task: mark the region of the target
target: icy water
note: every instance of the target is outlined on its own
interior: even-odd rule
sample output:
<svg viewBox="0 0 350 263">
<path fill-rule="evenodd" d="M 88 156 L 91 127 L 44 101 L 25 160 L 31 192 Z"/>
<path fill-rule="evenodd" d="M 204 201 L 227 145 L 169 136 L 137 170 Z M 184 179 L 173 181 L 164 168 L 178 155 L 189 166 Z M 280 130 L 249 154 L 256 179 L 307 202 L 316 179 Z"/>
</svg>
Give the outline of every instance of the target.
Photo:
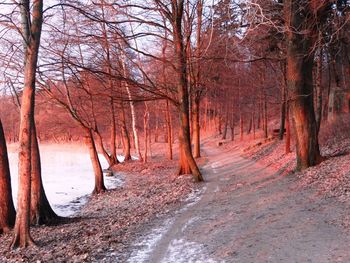
<svg viewBox="0 0 350 263">
<path fill-rule="evenodd" d="M 94 185 L 94 175 L 92 166 L 89 155 L 84 147 L 76 145 L 40 145 L 42 169 L 42 177 L 45 190 L 50 203 L 57 214 L 63 216 L 69 216 L 75 213 L 87 200 L 89 194 L 93 191 Z M 18 182 L 18 155 L 14 145 L 9 148 L 9 156 L 13 196 L 16 205 Z M 114 176 L 112 177 L 105 177 L 105 184 L 108 189 L 116 188 L 124 183 L 120 176 Z M 104 158 L 100 156 L 102 168 L 107 168 L 108 164 Z"/>
</svg>

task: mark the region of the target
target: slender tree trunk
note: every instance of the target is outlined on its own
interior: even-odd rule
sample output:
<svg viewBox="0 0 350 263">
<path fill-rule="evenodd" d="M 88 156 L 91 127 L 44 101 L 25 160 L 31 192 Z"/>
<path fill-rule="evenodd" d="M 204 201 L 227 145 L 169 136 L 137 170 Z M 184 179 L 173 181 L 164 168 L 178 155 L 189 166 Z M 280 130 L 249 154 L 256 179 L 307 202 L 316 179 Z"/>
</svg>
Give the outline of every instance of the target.
<svg viewBox="0 0 350 263">
<path fill-rule="evenodd" d="M 207 96 L 205 101 L 204 114 L 204 121 L 203 128 L 206 134 L 207 130 L 208 114 L 208 106 L 209 108 L 208 96 Z"/>
<path fill-rule="evenodd" d="M 322 106 L 323 102 L 322 85 L 322 58 L 323 56 L 322 47 L 319 47 L 319 55 L 317 60 L 316 77 L 316 92 L 317 96 L 316 101 L 316 122 L 317 134 L 318 134 L 320 129 L 322 117 Z"/>
<path fill-rule="evenodd" d="M 231 141 L 234 141 L 234 136 L 235 138 L 234 134 L 235 130 L 234 132 L 234 124 L 231 124 L 230 128 L 231 130 Z"/>
<path fill-rule="evenodd" d="M 148 140 L 149 134 L 148 136 L 149 126 L 149 112 L 147 103 L 145 101 L 145 105 L 144 120 L 144 142 L 145 146 L 144 151 L 144 157 L 143 162 L 146 163 L 147 163 L 148 159 Z"/>
<path fill-rule="evenodd" d="M 252 125 L 253 135 L 253 139 L 257 138 L 256 137 L 256 133 L 255 118 L 255 100 L 253 103 L 252 121 Z"/>
<path fill-rule="evenodd" d="M 117 156 L 116 149 L 117 151 L 116 140 L 116 119 L 115 112 L 114 101 L 112 97 L 110 98 L 111 108 L 111 122 L 112 124 L 110 128 L 111 129 L 110 134 L 110 156 L 111 162 L 109 162 L 109 165 L 110 167 L 114 165 L 115 164 L 119 163 Z"/>
<path fill-rule="evenodd" d="M 168 146 L 168 157 L 171 161 L 173 158 L 173 152 L 172 143 L 173 139 L 172 132 L 172 122 L 171 118 L 170 109 L 169 101 L 167 99 L 166 101 L 166 118 L 167 128 Z"/>
<path fill-rule="evenodd" d="M 198 158 L 201 156 L 200 151 L 200 102 L 199 95 L 195 95 L 192 112 L 193 120 L 193 132 L 194 152 L 194 158 Z"/>
<path fill-rule="evenodd" d="M 195 62 L 196 67 L 195 86 L 194 96 L 192 108 L 193 112 L 192 111 L 193 123 L 192 121 L 193 127 L 193 131 L 194 153 L 194 157 L 198 159 L 201 155 L 200 150 L 200 113 L 201 91 L 202 87 L 201 86 L 201 61 L 200 63 L 201 51 L 202 20 L 203 8 L 203 0 L 199 0 L 197 3 L 197 22 L 196 45 L 196 64 Z"/>
<path fill-rule="evenodd" d="M 290 102 L 286 101 L 286 133 L 285 150 L 286 155 L 287 154 L 291 152 L 291 137 L 290 122 L 290 118 L 289 114 L 290 110 L 289 107 L 289 103 Z"/>
<path fill-rule="evenodd" d="M 86 144 L 88 148 L 90 156 L 91 162 L 92 163 L 95 176 L 95 184 L 93 192 L 93 194 L 98 194 L 104 192 L 106 189 L 104 183 L 102 168 L 99 160 L 97 151 L 94 138 L 91 129 L 87 128 L 85 128 L 86 136 Z"/>
<path fill-rule="evenodd" d="M 36 128 L 35 123 L 32 124 L 31 143 L 31 179 L 31 192 L 30 219 L 31 223 L 36 225 L 47 224 L 51 223 L 56 222 L 60 219 L 53 210 L 48 201 L 43 185 L 41 171 L 41 164 L 39 147 L 37 138 L 36 133 Z"/>
<path fill-rule="evenodd" d="M 130 150 L 131 146 L 130 143 L 130 139 L 127 127 L 126 122 L 125 112 L 123 102 L 121 102 L 121 116 L 122 116 L 121 120 L 122 126 L 121 124 L 123 142 L 124 150 L 124 161 L 128 161 L 131 160 L 131 155 Z"/>
<path fill-rule="evenodd" d="M 244 132 L 244 128 L 243 125 L 244 127 L 243 117 L 241 113 L 240 114 L 240 140 L 242 141 L 243 140 Z"/>
<path fill-rule="evenodd" d="M 127 92 L 128 95 L 131 113 L 132 125 L 133 135 L 135 148 L 139 161 L 141 161 L 142 163 L 143 160 L 140 148 L 139 138 L 138 133 L 136 122 L 136 114 L 134 102 L 132 99 L 132 96 L 129 87 L 128 83 L 125 83 L 125 85 Z"/>
<path fill-rule="evenodd" d="M 288 89 L 291 99 L 291 110 L 293 119 L 296 141 L 297 169 L 301 170 L 317 164 L 321 159 L 318 142 L 318 137 L 314 109 L 312 72 L 314 55 L 311 50 L 314 43 L 312 34 L 313 30 L 312 25 L 314 21 L 309 21 L 309 16 L 312 16 L 312 11 L 310 11 L 310 3 L 305 5 L 304 1 L 299 0 L 295 1 L 287 0 L 285 4 L 287 23 L 290 27 L 287 37 L 287 77 Z M 308 34 L 301 34 L 294 29 L 302 30 Z M 300 8 L 305 9 L 305 13 L 300 11 Z"/>
<path fill-rule="evenodd" d="M 282 99 L 281 103 L 280 118 L 280 125 L 279 136 L 279 140 L 283 140 L 283 138 L 285 131 L 285 127 L 286 109 L 286 89 L 285 85 L 282 85 Z"/>
<path fill-rule="evenodd" d="M 109 154 L 105 148 L 103 144 L 103 140 L 101 135 L 98 129 L 97 128 L 94 132 L 97 137 L 97 144 L 99 148 L 99 149 L 104 157 L 107 161 L 109 166 L 108 169 L 109 169 L 114 165 L 119 162 L 116 157 L 116 153 L 114 158 L 113 155 L 114 154 Z"/>
<path fill-rule="evenodd" d="M 228 122 L 228 118 L 229 110 L 228 112 L 228 107 L 227 105 L 225 114 L 224 127 L 222 137 L 223 140 L 225 140 L 227 136 Z"/>
<path fill-rule="evenodd" d="M 158 142 L 159 130 L 159 120 L 158 111 L 156 111 L 155 116 L 155 127 L 154 138 L 154 142 L 156 143 Z"/>
<path fill-rule="evenodd" d="M 0 233 L 7 232 L 14 226 L 16 214 L 12 197 L 12 193 L 10 173 L 6 141 L 1 120 L 0 121 Z"/>
<path fill-rule="evenodd" d="M 268 116 L 267 109 L 267 97 L 265 92 L 264 97 L 264 121 L 263 119 L 264 123 L 264 138 L 268 138 L 268 118 L 267 114 Z"/>
</svg>

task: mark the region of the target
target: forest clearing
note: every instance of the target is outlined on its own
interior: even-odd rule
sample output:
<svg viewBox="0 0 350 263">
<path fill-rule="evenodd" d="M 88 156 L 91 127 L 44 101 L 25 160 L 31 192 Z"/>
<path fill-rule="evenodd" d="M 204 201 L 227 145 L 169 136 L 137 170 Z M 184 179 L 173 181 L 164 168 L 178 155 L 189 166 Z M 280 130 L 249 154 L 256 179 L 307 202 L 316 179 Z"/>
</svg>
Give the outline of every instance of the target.
<svg viewBox="0 0 350 263">
<path fill-rule="evenodd" d="M 318 0 L 114 0 L 83 1 L 77 0 L 1 0 L 0 8 L 0 262 L 204 262 L 350 262 L 349 242 L 350 168 L 350 2 L 345 0 L 322 1 Z"/>
</svg>

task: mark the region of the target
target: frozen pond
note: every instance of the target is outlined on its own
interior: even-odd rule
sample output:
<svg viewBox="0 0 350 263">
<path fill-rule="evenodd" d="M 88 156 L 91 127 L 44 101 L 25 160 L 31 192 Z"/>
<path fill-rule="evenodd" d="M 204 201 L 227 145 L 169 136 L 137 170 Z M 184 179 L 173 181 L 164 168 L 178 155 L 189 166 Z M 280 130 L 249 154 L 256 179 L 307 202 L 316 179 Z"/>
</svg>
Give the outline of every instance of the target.
<svg viewBox="0 0 350 263">
<path fill-rule="evenodd" d="M 58 215 L 65 216 L 71 215 L 78 210 L 81 205 L 85 203 L 89 194 L 93 191 L 94 185 L 94 175 L 92 166 L 88 152 L 84 146 L 74 145 L 40 145 L 42 169 L 42 177 L 44 186 L 48 199 L 54 210 Z M 15 147 L 12 144 L 9 148 L 9 156 L 13 196 L 16 206 L 18 182 L 18 155 Z M 115 177 L 105 177 L 105 184 L 108 189 L 115 188 L 121 185 L 123 181 L 121 176 Z M 108 164 L 104 158 L 100 156 L 102 168 L 107 168 Z"/>
</svg>

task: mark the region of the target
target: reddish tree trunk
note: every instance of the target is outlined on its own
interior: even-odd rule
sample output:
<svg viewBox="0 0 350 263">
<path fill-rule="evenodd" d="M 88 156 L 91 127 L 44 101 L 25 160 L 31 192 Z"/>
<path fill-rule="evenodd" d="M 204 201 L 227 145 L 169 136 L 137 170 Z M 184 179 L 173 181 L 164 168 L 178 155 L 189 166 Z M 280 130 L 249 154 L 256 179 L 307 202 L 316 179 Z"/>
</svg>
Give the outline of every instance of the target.
<svg viewBox="0 0 350 263">
<path fill-rule="evenodd" d="M 103 174 L 96 147 L 92 131 L 88 128 L 85 128 L 86 136 L 86 144 L 88 148 L 90 156 L 90 157 L 93 167 L 95 178 L 95 184 L 93 192 L 93 194 L 98 194 L 104 192 L 106 189 L 104 183 L 104 181 Z"/>
<path fill-rule="evenodd" d="M 289 103 L 287 100 L 286 105 L 286 117 L 285 115 L 286 123 L 285 127 L 286 129 L 286 134 L 285 149 L 285 153 L 287 154 L 291 152 L 291 147 L 290 149 L 291 143 L 291 137 L 290 124 L 289 107 Z"/>
<path fill-rule="evenodd" d="M 41 164 L 39 148 L 38 142 L 36 134 L 36 128 L 34 122 L 32 126 L 31 141 L 31 171 L 32 169 L 31 178 L 31 204 L 30 213 L 31 211 L 30 219 L 31 223 L 36 225 L 41 224 L 49 224 L 56 221 L 60 218 L 56 214 L 51 207 L 49 203 L 43 186 L 41 172 Z"/>
<path fill-rule="evenodd" d="M 130 143 L 130 139 L 127 127 L 126 122 L 125 112 L 123 102 L 121 102 L 121 112 L 122 118 L 121 122 L 122 122 L 121 128 L 122 130 L 122 134 L 124 150 L 124 161 L 128 161 L 131 160 L 131 154 L 130 150 L 131 146 Z"/>
<path fill-rule="evenodd" d="M 25 247 L 34 243 L 30 235 L 30 207 L 31 185 L 31 136 L 32 126 L 34 122 L 35 86 L 37 64 L 42 26 L 43 10 L 43 1 L 39 0 L 33 1 L 32 12 L 32 18 L 31 15 L 30 0 L 23 0 L 21 3 L 21 9 L 22 27 L 24 39 L 25 53 L 24 84 L 20 114 L 19 157 L 19 183 L 16 221 L 14 229 L 14 236 L 10 248 Z"/>
<path fill-rule="evenodd" d="M 287 79 L 288 89 L 291 99 L 291 110 L 293 119 L 296 141 L 297 169 L 301 170 L 317 164 L 321 161 L 318 140 L 317 128 L 314 111 L 313 88 L 313 80 L 312 76 L 314 53 L 310 50 L 314 43 L 313 38 L 313 26 L 314 21 L 309 20 L 312 15 L 310 4 L 305 6 L 303 0 L 294 1 L 288 0 L 285 5 L 286 9 L 286 18 L 287 23 L 290 27 L 287 37 Z M 303 34 L 295 31 L 295 29 L 302 30 L 309 33 Z M 305 12 L 300 12 L 300 8 L 303 8 Z"/>
<path fill-rule="evenodd" d="M 0 119 L 0 233 L 7 232 L 14 226 L 16 214 L 12 197 L 12 193 L 11 184 L 9 164 L 8 157 L 6 142 L 2 124 Z"/>
<path fill-rule="evenodd" d="M 200 111 L 199 113 L 200 107 L 200 100 L 198 97 L 200 96 L 195 96 L 194 100 L 192 113 L 193 119 L 193 133 L 194 153 L 194 158 L 198 158 L 201 156 L 200 151 Z"/>
<path fill-rule="evenodd" d="M 170 109 L 169 101 L 167 99 L 166 101 L 166 120 L 167 126 L 168 150 L 168 157 L 171 161 L 173 158 L 173 154 L 172 143 L 173 139 L 172 132 L 172 122 L 171 118 Z"/>
<path fill-rule="evenodd" d="M 192 154 L 191 145 L 190 133 L 189 112 L 189 97 L 187 81 L 187 75 L 186 56 L 183 43 L 182 27 L 183 7 L 183 2 L 180 1 L 180 3 L 176 3 L 177 8 L 173 9 L 174 15 L 173 25 L 174 37 L 174 50 L 176 61 L 177 71 L 176 69 L 177 81 L 178 105 L 180 122 L 179 133 L 180 162 L 179 167 L 179 174 L 186 174 L 190 172 L 192 173 L 197 181 L 203 181 L 203 178 L 199 169 L 196 163 Z"/>
</svg>

